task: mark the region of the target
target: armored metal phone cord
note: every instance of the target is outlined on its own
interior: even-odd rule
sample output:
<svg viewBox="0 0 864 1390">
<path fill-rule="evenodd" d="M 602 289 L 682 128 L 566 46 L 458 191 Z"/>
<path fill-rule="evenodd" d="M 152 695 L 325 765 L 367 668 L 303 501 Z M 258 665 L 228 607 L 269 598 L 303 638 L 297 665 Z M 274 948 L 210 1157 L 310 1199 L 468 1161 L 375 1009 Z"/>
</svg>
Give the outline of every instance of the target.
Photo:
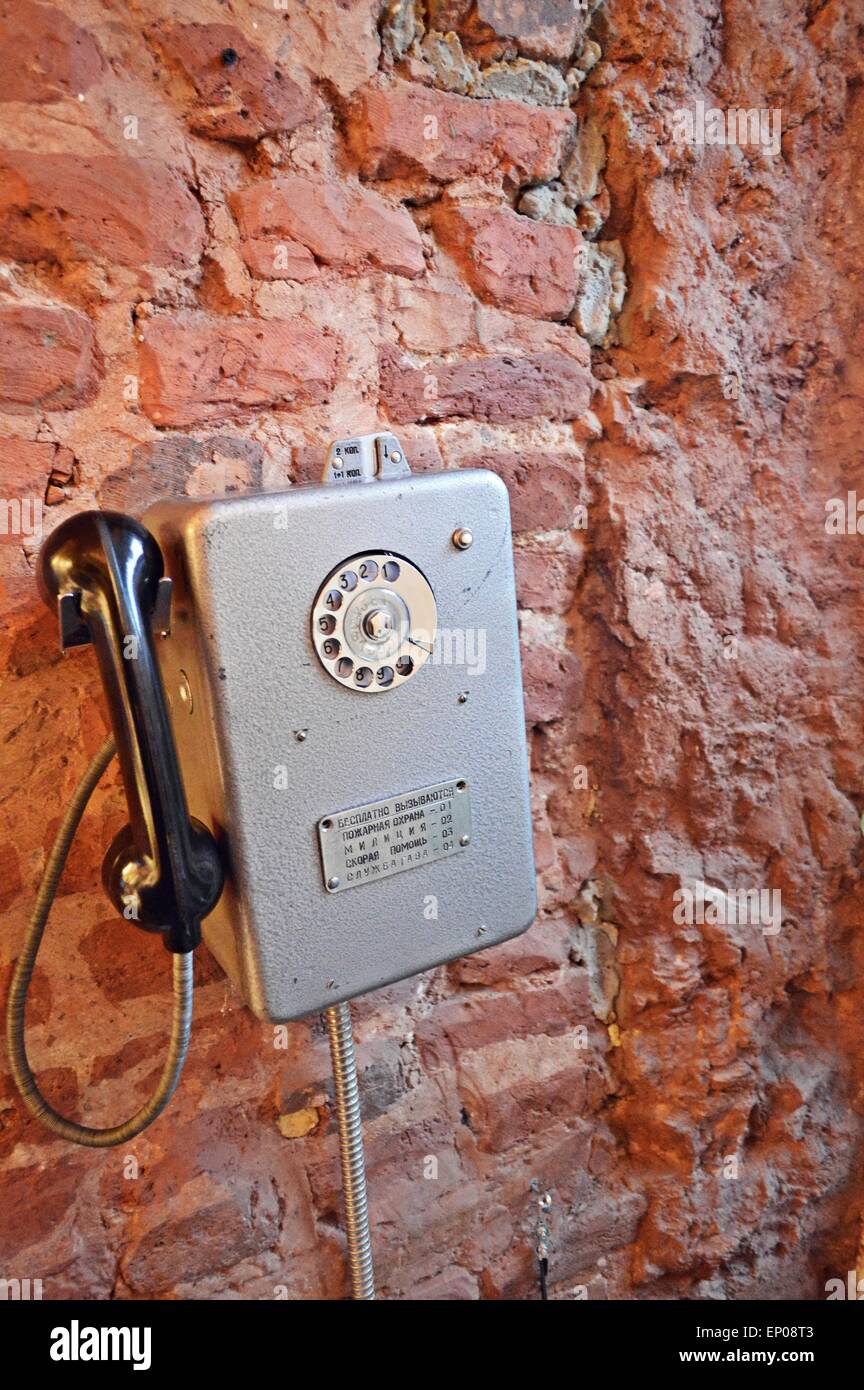
<svg viewBox="0 0 864 1390">
<path fill-rule="evenodd" d="M 325 1010 L 333 1071 L 344 1201 L 347 1244 L 353 1296 L 354 1300 L 375 1300 L 375 1295 L 358 1080 L 349 1003 L 343 1002 Z"/>
<path fill-rule="evenodd" d="M 7 1008 L 7 1046 L 13 1078 L 27 1110 L 51 1132 L 67 1140 L 93 1148 L 112 1147 L 131 1140 L 160 1115 L 176 1090 L 188 1050 L 192 1012 L 193 978 L 192 952 L 173 954 L 174 1007 L 168 1053 L 159 1084 L 149 1101 L 123 1124 L 100 1129 L 84 1126 L 57 1113 L 42 1095 L 28 1061 L 25 1042 L 25 1014 L 28 991 L 45 927 L 74 836 L 92 794 L 117 749 L 112 735 L 101 746 L 75 790 L 50 853 L 12 981 Z M 349 1262 L 354 1299 L 375 1299 L 358 1082 L 349 1004 L 342 1003 L 326 1010 L 334 1079 Z"/>
<path fill-rule="evenodd" d="M 177 1087 L 188 1050 L 192 1011 L 193 975 L 192 952 L 173 954 L 173 1014 L 168 1054 L 157 1088 L 147 1103 L 123 1124 L 101 1129 L 81 1125 L 58 1114 L 41 1094 L 28 1062 L 25 1044 L 25 1012 L 28 989 L 47 920 L 70 847 L 88 801 L 115 752 L 115 741 L 112 735 L 101 746 L 81 780 L 66 811 L 49 857 L 20 955 L 15 968 L 7 1008 L 7 1044 L 13 1078 L 28 1111 L 50 1131 L 67 1140 L 95 1148 L 117 1146 L 135 1137 L 163 1111 Z"/>
</svg>

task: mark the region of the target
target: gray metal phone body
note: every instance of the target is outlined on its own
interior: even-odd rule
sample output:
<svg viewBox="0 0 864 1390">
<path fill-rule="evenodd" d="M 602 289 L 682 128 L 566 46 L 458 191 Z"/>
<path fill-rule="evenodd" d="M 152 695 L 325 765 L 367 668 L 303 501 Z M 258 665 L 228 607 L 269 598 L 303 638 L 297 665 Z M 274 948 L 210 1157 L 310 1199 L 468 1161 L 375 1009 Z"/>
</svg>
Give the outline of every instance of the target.
<svg viewBox="0 0 864 1390">
<path fill-rule="evenodd" d="M 259 1018 L 290 1020 L 514 936 L 531 925 L 536 905 L 525 733 L 507 490 L 495 474 L 467 471 L 387 477 L 351 485 L 298 486 L 284 493 L 158 503 L 143 518 L 161 546 L 174 587 L 172 625 L 158 649 L 190 811 L 217 836 L 226 862 L 226 889 L 204 926 L 205 941 Z M 404 685 L 374 692 L 345 688 L 325 670 L 312 639 L 310 615 L 325 578 L 351 557 L 375 552 L 402 556 L 423 573 L 435 596 L 440 647 Z M 440 857 L 334 890 L 328 883 L 321 845 L 321 823 L 336 814 L 387 801 L 389 814 L 410 803 L 406 795 L 444 784 L 465 784 L 471 815 L 457 817 L 461 843 Z M 461 529 L 474 538 L 463 550 L 452 539 Z M 467 659 L 460 661 L 460 634 L 468 639 Z"/>
</svg>

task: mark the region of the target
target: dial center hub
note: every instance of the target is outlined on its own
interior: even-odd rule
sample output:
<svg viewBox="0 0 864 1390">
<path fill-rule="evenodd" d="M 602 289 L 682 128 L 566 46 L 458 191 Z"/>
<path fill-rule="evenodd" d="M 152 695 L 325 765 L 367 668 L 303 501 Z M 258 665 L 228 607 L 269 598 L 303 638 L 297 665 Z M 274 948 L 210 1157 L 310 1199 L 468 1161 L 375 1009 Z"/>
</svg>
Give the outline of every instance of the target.
<svg viewBox="0 0 864 1390">
<path fill-rule="evenodd" d="M 366 614 L 362 623 L 364 631 L 371 641 L 380 642 L 385 642 L 393 629 L 393 622 L 391 616 L 386 610 L 375 608 Z"/>
</svg>

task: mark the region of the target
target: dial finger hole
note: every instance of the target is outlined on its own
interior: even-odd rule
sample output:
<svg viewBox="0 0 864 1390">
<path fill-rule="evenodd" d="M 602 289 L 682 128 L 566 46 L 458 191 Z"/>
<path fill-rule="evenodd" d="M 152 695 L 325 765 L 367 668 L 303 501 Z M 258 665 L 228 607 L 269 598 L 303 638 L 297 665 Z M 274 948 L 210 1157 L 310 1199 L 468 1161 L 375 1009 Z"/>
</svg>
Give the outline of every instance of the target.
<svg viewBox="0 0 864 1390">
<path fill-rule="evenodd" d="M 331 634 L 334 630 L 336 625 L 336 620 L 331 614 L 325 614 L 318 618 L 318 625 L 319 631 L 327 635 Z"/>
<path fill-rule="evenodd" d="M 325 604 L 330 610 L 335 611 L 339 609 L 342 603 L 342 595 L 338 590 L 334 589 L 327 592 L 325 599 Z"/>
<path fill-rule="evenodd" d="M 400 572 L 400 566 L 395 561 L 390 560 L 383 565 L 382 571 L 385 578 L 388 582 L 394 582 L 399 578 Z"/>
<path fill-rule="evenodd" d="M 350 570 L 346 570 L 340 576 L 339 583 L 341 588 L 345 591 L 351 592 L 356 588 L 358 581 L 356 573 Z"/>
<path fill-rule="evenodd" d="M 364 560 L 359 567 L 359 572 L 360 578 L 367 582 L 372 582 L 377 578 L 378 572 L 378 564 L 373 560 Z"/>
<path fill-rule="evenodd" d="M 410 656 L 404 655 L 399 658 L 396 663 L 396 671 L 400 676 L 404 677 L 410 674 L 413 669 L 414 663 Z"/>
<path fill-rule="evenodd" d="M 349 658 L 343 657 L 337 662 L 336 670 L 339 676 L 346 680 L 351 676 L 353 669 L 353 661 Z"/>
<path fill-rule="evenodd" d="M 372 682 L 373 674 L 370 668 L 366 667 L 358 667 L 354 675 L 355 683 L 361 688 L 367 688 Z"/>
<path fill-rule="evenodd" d="M 328 638 L 322 645 L 322 649 L 325 656 L 332 659 L 338 656 L 340 649 L 340 644 L 338 640 L 334 638 Z"/>
<path fill-rule="evenodd" d="M 392 667 L 386 665 L 381 667 L 377 670 L 376 677 L 377 682 L 380 686 L 385 687 L 390 685 L 394 678 L 394 671 Z"/>
</svg>

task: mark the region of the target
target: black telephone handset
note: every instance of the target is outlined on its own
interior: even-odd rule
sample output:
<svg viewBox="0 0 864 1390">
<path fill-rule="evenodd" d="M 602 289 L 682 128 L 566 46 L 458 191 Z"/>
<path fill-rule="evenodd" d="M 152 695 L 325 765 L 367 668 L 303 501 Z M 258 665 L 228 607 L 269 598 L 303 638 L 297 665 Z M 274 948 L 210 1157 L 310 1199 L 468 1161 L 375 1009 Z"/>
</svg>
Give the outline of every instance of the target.
<svg viewBox="0 0 864 1390">
<path fill-rule="evenodd" d="M 224 879 L 219 853 L 211 832 L 189 816 L 154 646 L 153 623 L 167 625 L 166 596 L 170 605 L 170 581 L 163 578 L 163 559 L 158 544 L 140 522 L 119 513 L 89 511 L 71 518 L 54 531 L 40 553 L 38 581 L 43 599 L 58 606 L 63 646 L 93 642 L 106 695 L 126 792 L 130 821 L 109 846 L 103 865 L 103 884 L 117 910 L 146 930 L 162 932 L 167 949 L 183 954 L 200 942 L 200 922 L 218 901 Z"/>
</svg>

